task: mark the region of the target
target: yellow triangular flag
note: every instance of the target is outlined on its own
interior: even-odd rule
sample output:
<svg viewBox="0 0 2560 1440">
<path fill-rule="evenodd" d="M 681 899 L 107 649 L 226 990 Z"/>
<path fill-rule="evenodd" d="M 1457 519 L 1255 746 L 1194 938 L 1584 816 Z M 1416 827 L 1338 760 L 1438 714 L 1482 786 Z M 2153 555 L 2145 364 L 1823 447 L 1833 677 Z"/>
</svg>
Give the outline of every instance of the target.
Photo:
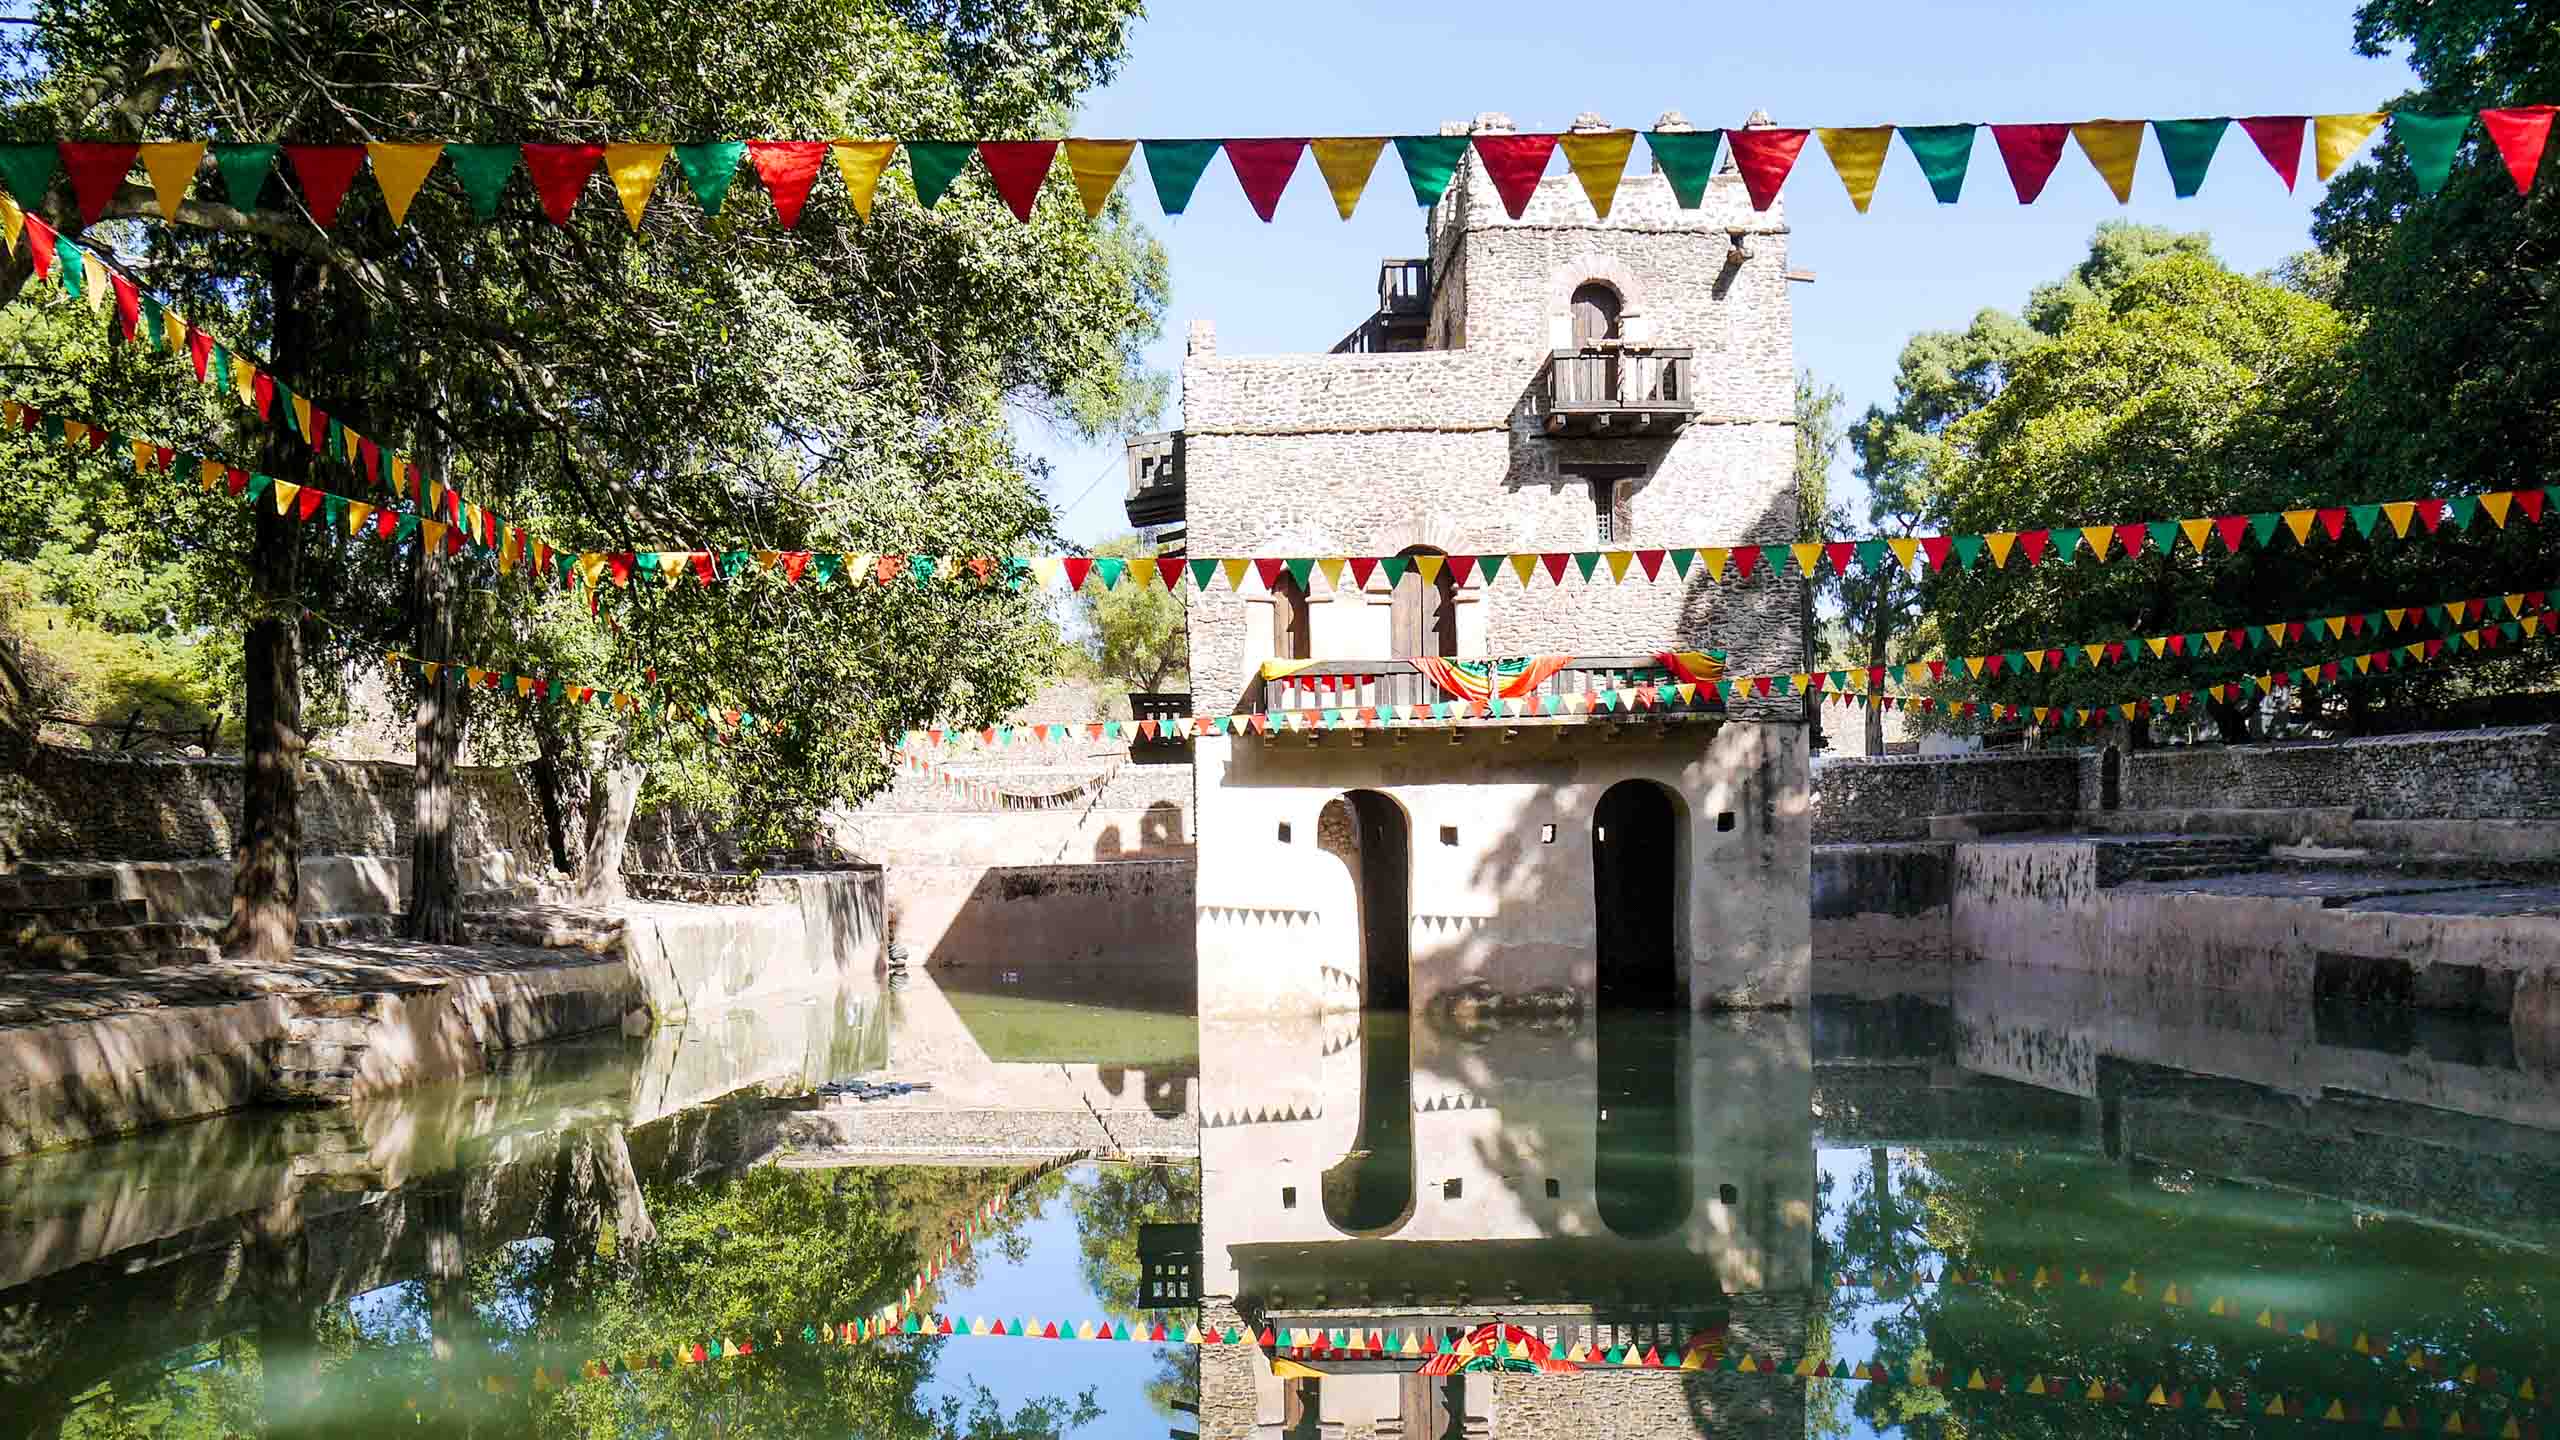
<svg viewBox="0 0 2560 1440">
<path fill-rule="evenodd" d="M 2100 174 L 2120 203 L 2129 203 L 2134 174 L 2146 125 L 2144 121 L 2097 120 L 2073 124 L 2072 132 L 2084 154 Z"/>
<path fill-rule="evenodd" d="M 1060 588 L 1063 584 L 1064 569 L 1062 559 L 1053 555 L 1035 558 L 1032 563 L 1035 579 L 1040 589 L 1045 590 Z M 866 564 L 862 570 L 876 573 L 873 566 Z M 866 561 L 872 557 L 865 556 Z"/>
<path fill-rule="evenodd" d="M 1597 217 L 1607 219 L 1631 151 L 1634 133 L 1627 130 L 1567 133 L 1558 141 L 1569 165 L 1580 182 Z"/>
<path fill-rule="evenodd" d="M 605 166 L 620 199 L 632 230 L 637 231 L 647 204 L 659 178 L 670 147 L 663 144 L 608 144 L 605 148 Z"/>
<path fill-rule="evenodd" d="M 1240 592 L 1250 564 L 1249 560 L 1242 558 L 1230 558 L 1219 561 L 1219 567 L 1231 592 Z"/>
<path fill-rule="evenodd" d="M 1340 581 L 1347 561 L 1341 557 L 1326 557 L 1317 559 L 1315 569 L 1323 576 L 1328 592 L 1340 590 Z M 1143 576 L 1151 571 L 1151 567 L 1133 567 Z"/>
<path fill-rule="evenodd" d="M 2282 512 L 2283 521 L 2299 543 L 2307 545 L 2307 538 L 2317 513 L 2311 509 L 2299 509 Z"/>
<path fill-rule="evenodd" d="M 2320 623 L 2328 630 L 2332 638 L 2342 638 L 2346 628 L 2346 621 L 2344 616 L 2323 617 Z"/>
<path fill-rule="evenodd" d="M 2415 510 L 2414 502 L 2386 502 L 2381 509 L 2392 525 L 2396 537 L 2406 538 Z"/>
<path fill-rule="evenodd" d="M 2031 670 L 2040 673 L 2044 664 L 2045 654 L 2043 649 L 2031 648 L 2024 652 L 2024 657 L 2027 661 Z"/>
<path fill-rule="evenodd" d="M 1380 137 L 1330 137 L 1311 140 L 1310 145 L 1314 160 L 1343 220 L 1351 218 L 1385 142 Z"/>
<path fill-rule="evenodd" d="M 1530 582 L 1537 563 L 1537 555 L 1529 552 L 1514 553 L 1508 557 L 1508 564 L 1519 584 L 1525 588 Z"/>
<path fill-rule="evenodd" d="M 2218 654 L 2224 644 L 2225 632 L 2219 629 L 2214 629 L 2204 632 L 2210 653 Z"/>
<path fill-rule="evenodd" d="M 2154 658 L 2162 658 L 2165 654 L 2168 637 L 2147 637 L 2144 641 L 2145 646 L 2150 652 Z"/>
<path fill-rule="evenodd" d="M 1097 219 L 1107 205 L 1113 190 L 1137 143 L 1133 140 L 1067 139 L 1063 147 L 1069 172 L 1090 219 Z"/>
<path fill-rule="evenodd" d="M 1614 582 L 1623 583 L 1633 557 L 1631 552 L 1620 550 L 1607 552 L 1603 555 Z"/>
<path fill-rule="evenodd" d="M 393 226 L 401 227 L 417 192 L 444 152 L 444 142 L 417 143 L 368 143 L 366 147 Z"/>
<path fill-rule="evenodd" d="M 1889 537 L 1886 542 L 1888 547 L 1898 560 L 1911 570 L 1918 570 L 1918 541 L 1916 537 Z"/>
<path fill-rule="evenodd" d="M 2384 112 L 2318 115 L 2313 120 L 2316 175 L 2325 182 L 2351 158 L 2386 117 Z"/>
<path fill-rule="evenodd" d="M 2015 532 L 1989 532 L 1983 537 L 1996 568 L 2005 568 L 2005 563 L 2018 537 Z"/>
<path fill-rule="evenodd" d="M 2115 532 L 2112 526 L 2099 525 L 2081 527 L 2080 532 L 2091 559 L 2101 561 L 2105 559 L 2111 542 L 2114 538 Z"/>
<path fill-rule="evenodd" d="M 295 499 L 302 487 L 297 484 L 276 479 L 272 488 L 277 513 L 281 515 L 290 513 Z"/>
<path fill-rule="evenodd" d="M 375 508 L 363 502 L 350 500 L 347 506 L 348 533 L 352 536 L 361 532 Z"/>
<path fill-rule="evenodd" d="M 297 433 L 307 437 L 311 432 L 311 402 L 305 397 L 296 393 L 291 399 L 297 423 Z"/>
<path fill-rule="evenodd" d="M 2207 537 L 2211 533 L 2212 525 L 2210 518 L 2193 518 L 2179 520 L 2180 530 L 2187 539 L 2192 549 L 2199 553 L 2205 552 Z"/>
<path fill-rule="evenodd" d="M 2499 528 L 2504 528 L 2507 515 L 2513 499 L 2513 492 L 2488 492 L 2479 496 L 2480 508 L 2489 515 Z"/>
<path fill-rule="evenodd" d="M 893 140 L 858 140 L 840 139 L 831 144 L 832 155 L 846 186 L 856 213 L 864 221 L 868 222 L 878 179 L 894 153 L 897 142 Z"/>
<path fill-rule="evenodd" d="M 1964 657 L 1964 665 L 1970 677 L 1979 678 L 1985 667 L 1987 657 L 1979 656 Z"/>
<path fill-rule="evenodd" d="M 1445 556 L 1434 553 L 1426 553 L 1415 557 L 1413 562 L 1415 571 L 1421 575 L 1423 583 L 1427 585 L 1436 585 L 1445 563 Z"/>
<path fill-rule="evenodd" d="M 1730 553 L 1728 547 L 1704 547 L 1697 552 L 1705 577 L 1711 581 L 1721 581 Z"/>
<path fill-rule="evenodd" d="M 2094 667 L 2100 663 L 2107 648 L 2105 642 L 2087 644 L 2082 647 L 2089 666 Z"/>
<path fill-rule="evenodd" d="M 2373 657 L 2369 654 L 2355 656 L 2355 666 L 2358 673 L 2363 674 L 2368 672 Z"/>
<path fill-rule="evenodd" d="M 204 459 L 200 461 L 200 484 L 202 489 L 209 491 L 222 484 L 225 476 L 225 468 L 218 460 Z"/>
<path fill-rule="evenodd" d="M 429 519 L 420 521 L 420 530 L 424 548 L 430 551 L 441 550 L 444 537 L 449 527 L 445 522 Z"/>
<path fill-rule="evenodd" d="M 160 142 L 142 145 L 141 161 L 153 184 L 156 200 L 165 220 L 176 222 L 178 208 L 189 192 L 205 151 L 202 143 Z"/>
<path fill-rule="evenodd" d="M 23 214 L 6 193 L 0 193 L 0 242 L 5 242 L 6 251 L 14 256 L 25 224 Z"/>
<path fill-rule="evenodd" d="M 1817 128 L 1816 134 L 1838 173 L 1856 210 L 1866 214 L 1894 132 L 1892 126 L 1877 126 L 1842 128 Z"/>
<path fill-rule="evenodd" d="M 1810 576 L 1816 572 L 1823 546 L 1818 542 L 1792 543 L 1789 548 L 1801 573 Z"/>
</svg>

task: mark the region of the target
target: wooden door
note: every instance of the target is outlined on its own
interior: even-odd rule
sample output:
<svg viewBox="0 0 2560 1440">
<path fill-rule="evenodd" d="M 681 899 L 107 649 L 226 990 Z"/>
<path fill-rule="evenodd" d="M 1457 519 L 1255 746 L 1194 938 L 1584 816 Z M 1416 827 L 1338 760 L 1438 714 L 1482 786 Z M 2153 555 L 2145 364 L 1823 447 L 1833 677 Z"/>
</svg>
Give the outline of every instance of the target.
<svg viewBox="0 0 2560 1440">
<path fill-rule="evenodd" d="M 1426 655 L 1447 657 L 1457 655 L 1455 584 L 1445 566 L 1434 581 L 1425 581 L 1418 567 L 1408 569 L 1393 591 L 1391 614 L 1393 653 L 1398 658 Z M 1418 556 L 1442 553 L 1427 547 L 1412 547 L 1401 553 L 1409 561 Z"/>
</svg>

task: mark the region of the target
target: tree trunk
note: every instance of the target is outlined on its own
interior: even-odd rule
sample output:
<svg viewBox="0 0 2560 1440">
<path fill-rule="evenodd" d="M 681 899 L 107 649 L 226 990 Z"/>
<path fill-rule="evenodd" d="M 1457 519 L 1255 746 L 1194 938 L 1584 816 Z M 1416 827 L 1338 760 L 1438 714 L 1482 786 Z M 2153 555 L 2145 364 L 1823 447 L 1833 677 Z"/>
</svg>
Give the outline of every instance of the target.
<svg viewBox="0 0 2560 1440">
<path fill-rule="evenodd" d="M 233 904 L 220 940 L 225 951 L 263 964 L 287 963 L 293 954 L 299 902 L 299 783 L 305 740 L 301 730 L 299 567 L 301 550 L 298 521 L 263 497 L 252 507 L 251 614 L 244 645 L 244 786 L 236 841 Z M 309 303 L 313 269 L 288 252 L 276 251 L 270 261 L 275 371 L 292 383 L 303 379 L 311 347 Z M 271 475 L 294 478 L 308 474 L 308 449 L 279 425 L 268 430 L 261 457 Z"/>
<path fill-rule="evenodd" d="M 1886 664 L 1891 629 L 1890 622 L 1892 594 L 1892 582 L 1888 576 L 1879 576 L 1876 608 L 1870 626 L 1867 664 L 1870 669 Z M 1865 754 L 1879 757 L 1885 753 L 1884 724 L 1884 707 L 1872 702 L 1865 709 Z"/>
<path fill-rule="evenodd" d="M 467 697 L 456 673 L 448 666 L 425 685 L 416 711 L 411 899 L 402 930 L 409 938 L 440 944 L 460 944 L 466 939 L 454 827 L 453 772 L 462 738 Z M 420 658 L 437 664 L 451 660 L 458 644 L 459 604 L 446 558 L 421 543 L 415 564 L 413 598 Z"/>
<path fill-rule="evenodd" d="M 655 1240 L 657 1233 L 632 1161 L 625 1132 L 619 1124 L 608 1124 L 600 1128 L 598 1161 L 602 1180 L 615 1201 L 617 1247 L 645 1245 Z"/>
<path fill-rule="evenodd" d="M 644 772 L 637 767 L 625 766 L 608 772 L 589 806 L 585 848 L 577 878 L 578 899 L 586 905 L 604 905 L 620 899 L 623 892 L 621 872 L 626 842 Z"/>
<path fill-rule="evenodd" d="M 537 709 L 535 725 L 539 752 L 530 769 L 542 811 L 553 868 L 561 874 L 574 874 L 578 867 L 572 856 L 571 834 L 581 833 L 589 786 L 584 767 L 572 753 L 568 736 L 560 729 L 555 712 L 547 706 Z"/>
<path fill-rule="evenodd" d="M 1799 619 L 1802 668 L 1809 673 L 1818 665 L 1815 593 L 1815 580 L 1809 575 L 1802 578 L 1799 588 Z M 1820 751 L 1825 744 L 1819 697 L 1808 692 L 1802 701 L 1808 731 L 1808 753 Z"/>
</svg>

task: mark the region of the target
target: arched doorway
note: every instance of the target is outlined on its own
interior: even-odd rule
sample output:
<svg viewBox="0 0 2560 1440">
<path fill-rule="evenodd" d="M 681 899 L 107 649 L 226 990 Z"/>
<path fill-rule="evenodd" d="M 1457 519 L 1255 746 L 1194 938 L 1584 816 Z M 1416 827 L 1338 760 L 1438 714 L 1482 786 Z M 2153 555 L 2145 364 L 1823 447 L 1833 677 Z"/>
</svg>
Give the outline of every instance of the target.
<svg viewBox="0 0 2560 1440">
<path fill-rule="evenodd" d="M 1418 567 L 1409 567 L 1393 588 L 1391 608 L 1391 635 L 1394 657 L 1431 656 L 1449 657 L 1457 655 L 1457 588 L 1453 578 L 1444 566 L 1434 578 L 1426 581 Z M 1409 562 L 1420 556 L 1442 556 L 1444 552 L 1429 546 L 1410 546 L 1399 552 L 1399 557 Z"/>
<path fill-rule="evenodd" d="M 1618 397 L 1618 358 L 1613 350 L 1593 355 L 1620 338 L 1622 300 L 1617 289 L 1601 281 L 1586 281 L 1573 291 L 1569 304 L 1573 349 L 1586 353 L 1573 362 L 1565 379 L 1563 401 L 1596 405 Z"/>
<path fill-rule="evenodd" d="M 1604 1225 L 1628 1237 L 1659 1233 L 1685 1220 L 1690 1208 L 1687 1059 L 1690 1021 L 1679 943 L 1679 877 L 1683 850 L 1679 807 L 1669 791 L 1651 782 L 1626 780 L 1604 792 L 1593 816 L 1596 1041 L 1595 1200 Z"/>
<path fill-rule="evenodd" d="M 1361 981 L 1359 1126 L 1350 1150 L 1322 1176 L 1323 1203 L 1328 1221 L 1347 1234 L 1382 1234 L 1398 1229 L 1412 1212 L 1416 1196 L 1411 1098 L 1410 993 L 1410 824 L 1401 806 L 1378 791 L 1354 790 L 1327 802 L 1318 819 L 1318 848 L 1341 859 L 1351 873 L 1357 910 L 1358 970 Z"/>
</svg>

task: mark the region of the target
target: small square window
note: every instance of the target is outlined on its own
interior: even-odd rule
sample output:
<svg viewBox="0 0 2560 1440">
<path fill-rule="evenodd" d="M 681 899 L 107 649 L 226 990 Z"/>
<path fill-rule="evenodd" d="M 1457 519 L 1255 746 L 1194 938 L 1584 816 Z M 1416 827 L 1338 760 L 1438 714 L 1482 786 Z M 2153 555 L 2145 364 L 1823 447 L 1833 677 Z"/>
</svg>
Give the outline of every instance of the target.
<svg viewBox="0 0 2560 1440">
<path fill-rule="evenodd" d="M 1738 1190 L 1734 1185 L 1728 1183 L 1719 1185 L 1718 1194 L 1719 1202 L 1727 1206 L 1732 1206 L 1738 1204 Z"/>
<path fill-rule="evenodd" d="M 1541 825 L 1541 844 L 1551 844 L 1555 843 L 1558 828 L 1552 823 L 1547 823 Z"/>
<path fill-rule="evenodd" d="M 1558 1179 L 1550 1177 L 1545 1180 L 1544 1185 L 1546 1197 L 1550 1199 L 1558 1199 L 1561 1195 L 1561 1185 Z"/>
<path fill-rule="evenodd" d="M 1296 1202 L 1296 1192 L 1294 1186 L 1283 1186 L 1280 1192 L 1282 1209 L 1294 1209 Z"/>
<path fill-rule="evenodd" d="M 1292 842 L 1292 830 L 1290 824 L 1284 821 L 1279 823 L 1277 827 L 1277 841 L 1284 845 Z"/>
<path fill-rule="evenodd" d="M 1454 846 L 1458 844 L 1458 829 L 1454 826 L 1441 826 L 1439 829 L 1440 843 L 1446 846 Z"/>
<path fill-rule="evenodd" d="M 1462 1180 L 1455 1178 L 1444 1180 L 1443 1187 L 1443 1199 L 1448 1200 L 1455 1200 L 1462 1197 Z"/>
<path fill-rule="evenodd" d="M 1730 832 L 1734 830 L 1736 825 L 1736 816 L 1734 811 L 1723 811 L 1718 814 L 1716 824 L 1717 832 Z"/>
</svg>

